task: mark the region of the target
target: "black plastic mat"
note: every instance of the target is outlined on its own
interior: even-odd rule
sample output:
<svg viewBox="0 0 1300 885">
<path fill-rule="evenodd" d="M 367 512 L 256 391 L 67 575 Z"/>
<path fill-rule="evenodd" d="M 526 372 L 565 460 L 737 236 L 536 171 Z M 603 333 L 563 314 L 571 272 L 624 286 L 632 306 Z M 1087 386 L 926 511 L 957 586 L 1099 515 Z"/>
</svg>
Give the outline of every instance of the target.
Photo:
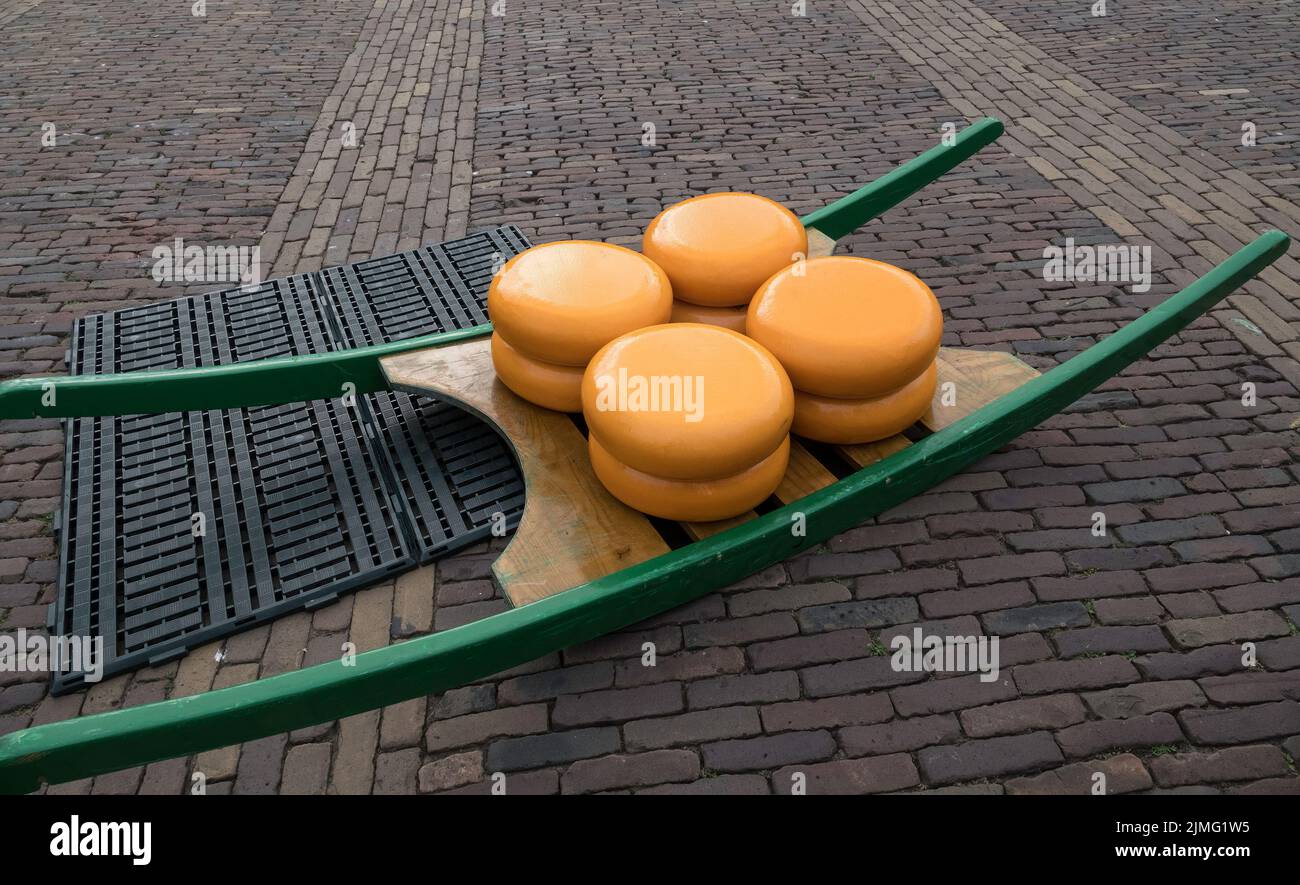
<svg viewBox="0 0 1300 885">
<path fill-rule="evenodd" d="M 506 445 L 491 427 L 455 407 L 427 398 L 388 392 L 361 396 L 351 408 L 338 399 L 264 408 L 69 420 L 67 424 L 64 494 L 60 520 L 60 593 L 50 612 L 52 633 L 104 637 L 104 676 L 169 659 L 201 644 L 291 611 L 326 604 L 338 596 L 480 540 L 498 523 L 513 527 L 524 504 L 522 482 Z M 263 284 L 83 318 L 74 325 L 68 370 L 79 375 L 215 365 L 344 349 L 484 323 L 487 284 L 498 264 L 529 245 L 517 228 L 508 227 L 396 255 Z M 83 686 L 84 673 L 61 673 L 53 681 L 56 694 Z"/>
</svg>

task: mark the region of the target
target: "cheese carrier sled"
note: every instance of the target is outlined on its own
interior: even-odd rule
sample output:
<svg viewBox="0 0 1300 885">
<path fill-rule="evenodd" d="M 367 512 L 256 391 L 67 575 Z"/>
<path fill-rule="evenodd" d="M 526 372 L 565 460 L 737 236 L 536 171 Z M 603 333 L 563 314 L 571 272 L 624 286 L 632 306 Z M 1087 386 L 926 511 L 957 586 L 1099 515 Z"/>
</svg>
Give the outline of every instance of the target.
<svg viewBox="0 0 1300 885">
<path fill-rule="evenodd" d="M 251 407 L 338 397 L 345 392 L 402 391 L 450 399 L 493 424 L 512 446 L 524 480 L 526 497 L 520 525 L 492 571 L 514 608 L 466 625 L 364 653 L 348 666 L 339 660 L 203 694 L 29 728 L 0 738 L 0 791 L 19 792 L 298 729 L 459 686 L 644 620 L 776 564 L 927 490 L 1072 404 L 1182 329 L 1285 253 L 1290 240 L 1282 232 L 1268 231 L 1190 285 L 1103 340 L 1043 375 L 1007 353 L 942 347 L 938 358 L 939 382 L 933 405 L 914 432 L 866 445 L 809 448 L 793 443 L 788 470 L 769 507 L 722 523 L 686 524 L 669 531 L 610 497 L 592 473 L 581 429 L 568 415 L 543 410 L 514 396 L 495 379 L 488 347 L 490 324 L 353 350 L 205 368 L 88 376 L 21 379 L 0 384 L 0 418 L 61 417 L 144 414 Z M 803 218 L 812 255 L 830 254 L 840 238 L 904 200 L 996 139 L 1004 129 L 996 119 L 985 119 L 853 193 Z M 691 539 L 674 548 L 666 538 Z"/>
</svg>

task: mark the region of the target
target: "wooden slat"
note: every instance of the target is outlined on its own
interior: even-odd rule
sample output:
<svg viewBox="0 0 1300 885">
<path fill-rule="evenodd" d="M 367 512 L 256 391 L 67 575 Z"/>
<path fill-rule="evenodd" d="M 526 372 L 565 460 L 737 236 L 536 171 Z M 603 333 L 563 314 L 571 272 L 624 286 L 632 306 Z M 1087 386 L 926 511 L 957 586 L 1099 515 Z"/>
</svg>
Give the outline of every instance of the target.
<svg viewBox="0 0 1300 885">
<path fill-rule="evenodd" d="M 604 489 L 591 468 L 586 442 L 567 415 L 537 407 L 516 396 L 496 379 L 492 366 L 487 338 L 399 355 L 380 361 L 386 375 L 395 389 L 453 399 L 494 423 L 512 443 L 525 483 L 525 504 L 520 524 L 508 546 L 493 565 L 493 572 L 511 602 L 517 606 L 555 594 L 667 552 L 669 548 L 645 517 L 615 499 Z"/>
<path fill-rule="evenodd" d="M 837 449 L 853 463 L 861 467 L 866 467 L 879 461 L 908 447 L 911 443 L 904 437 L 900 435 L 872 443 L 841 446 Z"/>
<path fill-rule="evenodd" d="M 752 510 L 730 519 L 711 522 L 686 522 L 680 523 L 685 532 L 694 540 L 701 540 L 712 536 L 757 517 L 757 513 Z"/>
<path fill-rule="evenodd" d="M 792 440 L 791 444 L 789 465 L 784 478 L 773 495 L 784 504 L 791 503 L 834 483 L 837 478 L 797 441 Z"/>
<path fill-rule="evenodd" d="M 930 409 L 920 422 L 933 431 L 941 430 L 1036 377 L 1041 373 L 1009 354 L 996 351 L 982 351 L 959 348 L 941 348 L 938 357 L 938 383 Z"/>
<path fill-rule="evenodd" d="M 786 474 L 773 495 L 787 505 L 835 482 L 836 477 L 797 441 L 791 439 L 790 456 Z M 687 534 L 696 540 L 708 537 L 755 518 L 758 514 L 752 510 L 731 519 L 704 523 L 680 523 Z"/>
</svg>

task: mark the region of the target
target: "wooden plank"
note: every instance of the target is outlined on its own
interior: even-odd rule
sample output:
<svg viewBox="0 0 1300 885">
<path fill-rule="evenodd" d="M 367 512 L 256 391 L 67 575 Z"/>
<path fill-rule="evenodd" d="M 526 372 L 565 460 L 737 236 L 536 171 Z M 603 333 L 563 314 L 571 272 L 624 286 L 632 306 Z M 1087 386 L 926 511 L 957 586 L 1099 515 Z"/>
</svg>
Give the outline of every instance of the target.
<svg viewBox="0 0 1300 885">
<path fill-rule="evenodd" d="M 707 538 L 756 518 L 758 514 L 752 510 L 730 519 L 711 522 L 684 522 L 680 524 L 684 530 L 692 539 L 697 541 Z"/>
<path fill-rule="evenodd" d="M 786 505 L 833 484 L 837 478 L 799 442 L 792 440 L 791 444 L 789 465 L 782 481 L 774 493 L 775 497 Z"/>
<path fill-rule="evenodd" d="M 938 383 L 930 409 L 920 422 L 933 431 L 938 431 L 967 416 L 1040 375 L 1038 371 L 1009 354 L 997 351 L 983 351 L 960 348 L 941 348 L 938 357 Z"/>
<path fill-rule="evenodd" d="M 908 447 L 911 443 L 904 437 L 900 435 L 871 443 L 841 446 L 837 449 L 853 463 L 860 467 L 865 467 L 875 463 Z"/>
<path fill-rule="evenodd" d="M 836 477 L 796 440 L 791 439 L 789 464 L 781 483 L 773 495 L 785 505 L 836 482 Z M 757 512 L 749 511 L 731 519 L 705 523 L 681 523 L 684 530 L 696 541 L 711 536 L 757 517 Z"/>
<path fill-rule="evenodd" d="M 567 415 L 537 407 L 513 394 L 495 377 L 487 338 L 400 355 L 380 361 L 392 388 L 453 399 L 496 425 L 512 444 L 525 481 L 525 502 L 520 524 L 511 541 L 493 565 L 494 574 L 513 605 L 523 605 L 585 583 L 667 552 L 669 548 L 645 517 L 613 498 L 592 471 L 586 441 Z"/>
</svg>

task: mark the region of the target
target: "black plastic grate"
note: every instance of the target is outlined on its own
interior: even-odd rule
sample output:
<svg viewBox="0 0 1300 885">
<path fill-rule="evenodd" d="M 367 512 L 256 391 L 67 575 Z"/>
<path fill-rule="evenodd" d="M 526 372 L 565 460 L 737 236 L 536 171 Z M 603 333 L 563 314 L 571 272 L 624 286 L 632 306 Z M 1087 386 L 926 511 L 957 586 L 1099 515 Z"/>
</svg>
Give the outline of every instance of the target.
<svg viewBox="0 0 1300 885">
<path fill-rule="evenodd" d="M 105 637 L 105 676 L 177 656 L 200 644 L 297 609 L 317 605 L 482 538 L 498 519 L 513 527 L 523 506 L 523 486 L 508 447 L 490 426 L 448 404 L 400 393 L 361 396 L 355 408 L 335 400 L 251 409 L 70 420 L 67 429 L 59 594 L 51 611 L 51 629 L 63 635 Z M 494 265 L 529 245 L 516 228 L 505 228 L 390 257 L 263 284 L 84 318 L 74 328 L 69 364 L 72 375 L 215 365 L 334 350 L 473 325 L 485 321 L 484 298 Z M 57 674 L 52 690 L 58 694 L 82 686 L 82 673 Z M 204 521 L 196 538 L 195 513 Z"/>
</svg>

